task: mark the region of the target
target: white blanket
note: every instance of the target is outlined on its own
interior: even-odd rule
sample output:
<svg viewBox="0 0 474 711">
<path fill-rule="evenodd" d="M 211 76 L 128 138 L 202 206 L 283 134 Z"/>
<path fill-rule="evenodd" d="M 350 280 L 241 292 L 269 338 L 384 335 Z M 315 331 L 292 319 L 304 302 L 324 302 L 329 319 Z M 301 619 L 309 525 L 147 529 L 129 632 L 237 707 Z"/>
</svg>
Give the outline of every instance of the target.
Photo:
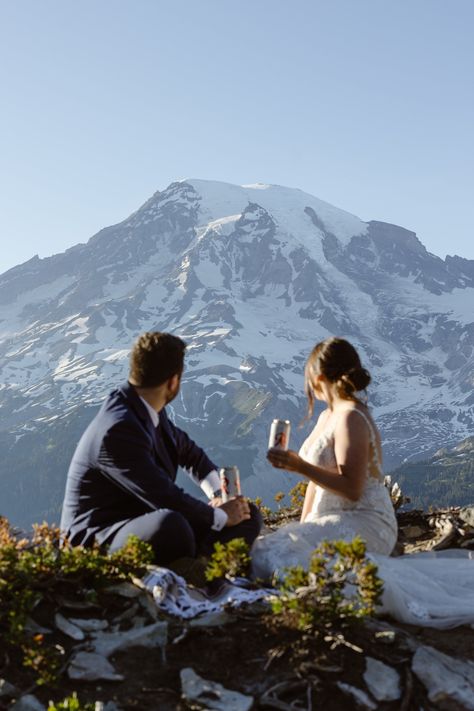
<svg viewBox="0 0 474 711">
<path fill-rule="evenodd" d="M 154 567 L 143 579 L 144 586 L 152 593 L 158 608 L 168 614 L 185 619 L 191 619 L 203 614 L 221 611 L 227 606 L 236 607 L 258 601 L 267 601 L 275 594 L 275 590 L 263 589 L 253 590 L 242 587 L 246 580 L 224 583 L 217 593 L 211 597 L 206 595 L 205 591 L 188 586 L 184 579 L 169 569 L 161 567 Z"/>
</svg>

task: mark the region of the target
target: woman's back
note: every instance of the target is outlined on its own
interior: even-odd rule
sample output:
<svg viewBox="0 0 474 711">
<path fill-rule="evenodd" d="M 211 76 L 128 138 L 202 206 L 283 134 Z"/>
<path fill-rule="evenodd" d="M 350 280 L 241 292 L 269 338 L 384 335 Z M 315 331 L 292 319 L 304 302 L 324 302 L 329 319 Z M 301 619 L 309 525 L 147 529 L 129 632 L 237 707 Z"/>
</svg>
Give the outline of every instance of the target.
<svg viewBox="0 0 474 711">
<path fill-rule="evenodd" d="M 380 550 L 380 544 L 383 543 L 384 552 L 390 552 L 396 542 L 397 526 L 395 515 L 388 491 L 383 482 L 383 474 L 380 462 L 380 441 L 371 418 L 355 405 L 344 410 L 355 412 L 366 422 L 369 439 L 368 457 L 365 481 L 361 496 L 355 501 L 339 495 L 319 486 L 315 487 L 314 499 L 310 510 L 303 523 L 323 523 L 326 516 L 341 516 L 344 529 L 348 531 L 349 518 L 354 535 L 364 533 L 369 549 Z M 301 447 L 300 456 L 310 463 L 329 469 L 337 470 L 337 461 L 335 451 L 335 433 L 341 411 L 326 419 L 319 431 L 311 434 Z"/>
</svg>

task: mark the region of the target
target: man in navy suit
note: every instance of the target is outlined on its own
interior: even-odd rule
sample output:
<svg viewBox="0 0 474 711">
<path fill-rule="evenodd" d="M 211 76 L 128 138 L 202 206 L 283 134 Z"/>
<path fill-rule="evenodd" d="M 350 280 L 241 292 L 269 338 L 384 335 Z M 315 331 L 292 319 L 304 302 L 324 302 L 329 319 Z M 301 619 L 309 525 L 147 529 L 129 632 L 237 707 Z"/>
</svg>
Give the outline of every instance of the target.
<svg viewBox="0 0 474 711">
<path fill-rule="evenodd" d="M 242 497 L 237 497 L 224 503 L 220 501 L 220 484 L 216 466 L 194 442 L 168 419 L 165 407 L 179 392 L 186 345 L 181 339 L 165 332 L 142 333 L 131 351 L 129 382 L 111 393 L 79 441 L 69 468 L 60 528 L 73 545 L 106 544 L 111 552 L 123 546 L 131 533 L 152 544 L 157 563 L 166 565 L 177 558 L 211 554 L 215 541 L 225 542 L 241 536 L 251 545 L 261 529 L 261 517 L 257 508 Z M 178 466 L 183 467 L 205 492 L 210 501 L 206 503 L 189 495 L 175 484 Z"/>
</svg>

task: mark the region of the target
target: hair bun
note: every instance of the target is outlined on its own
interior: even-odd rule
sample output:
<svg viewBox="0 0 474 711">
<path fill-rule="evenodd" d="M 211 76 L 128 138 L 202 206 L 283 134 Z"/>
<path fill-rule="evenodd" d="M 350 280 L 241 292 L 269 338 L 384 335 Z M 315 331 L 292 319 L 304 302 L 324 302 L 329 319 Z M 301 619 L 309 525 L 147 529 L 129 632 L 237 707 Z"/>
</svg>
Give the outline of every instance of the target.
<svg viewBox="0 0 474 711">
<path fill-rule="evenodd" d="M 360 367 L 356 367 L 350 369 L 346 374 L 347 377 L 351 382 L 354 386 L 355 391 L 365 390 L 371 382 L 371 377 L 369 373 L 366 368 Z"/>
</svg>

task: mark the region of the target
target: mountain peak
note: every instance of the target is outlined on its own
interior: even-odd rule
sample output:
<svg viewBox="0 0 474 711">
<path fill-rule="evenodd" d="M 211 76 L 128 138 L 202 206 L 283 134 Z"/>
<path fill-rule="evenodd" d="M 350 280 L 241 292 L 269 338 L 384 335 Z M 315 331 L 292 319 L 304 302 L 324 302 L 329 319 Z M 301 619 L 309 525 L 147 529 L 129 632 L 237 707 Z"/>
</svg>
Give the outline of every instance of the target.
<svg viewBox="0 0 474 711">
<path fill-rule="evenodd" d="M 164 330 L 182 336 L 189 346 L 182 395 L 170 406 L 175 419 L 219 462 L 239 465 L 246 491 L 250 497 L 288 489 L 289 476 L 269 471 L 265 459 L 268 424 L 275 416 L 299 422 L 304 414 L 303 373 L 305 358 L 316 342 L 332 334 L 346 337 L 356 345 L 373 377 L 371 403 L 384 435 L 386 462 L 395 466 L 404 458 L 423 458 L 470 435 L 474 424 L 474 400 L 470 392 L 474 369 L 474 335 L 471 310 L 473 283 L 469 263 L 457 257 L 445 262 L 427 253 L 412 231 L 375 221 L 367 223 L 300 190 L 267 184 L 241 185 L 194 179 L 171 183 L 120 224 L 104 228 L 86 243 L 44 260 L 34 259 L 0 277 L 0 402 L 4 414 L 0 438 L 9 458 L 5 463 L 5 491 L 11 491 L 11 506 L 16 506 L 15 487 L 22 486 L 34 491 L 30 500 L 50 508 L 51 491 L 41 494 L 41 486 L 56 476 L 54 490 L 60 498 L 71 448 L 89 414 L 109 391 L 126 377 L 129 347 L 142 330 Z M 294 427 L 294 448 L 300 446 L 304 433 Z M 38 466 L 28 459 L 29 452 L 38 452 Z M 35 490 L 30 478 L 42 467 Z"/>
</svg>

